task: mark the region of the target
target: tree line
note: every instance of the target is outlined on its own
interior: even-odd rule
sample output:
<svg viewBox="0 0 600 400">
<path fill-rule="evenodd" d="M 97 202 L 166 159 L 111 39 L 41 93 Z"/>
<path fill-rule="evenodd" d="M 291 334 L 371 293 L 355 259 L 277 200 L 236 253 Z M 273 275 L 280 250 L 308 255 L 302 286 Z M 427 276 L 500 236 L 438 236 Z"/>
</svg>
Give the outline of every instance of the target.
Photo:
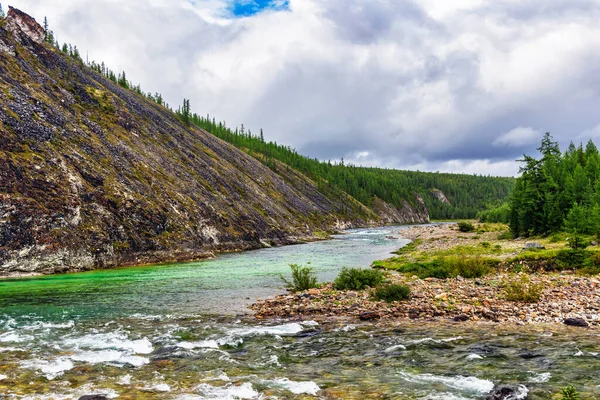
<svg viewBox="0 0 600 400">
<path fill-rule="evenodd" d="M 405 171 L 379 168 L 361 167 L 344 163 L 343 158 L 340 162 L 322 161 L 299 154 L 295 149 L 270 141 L 265 141 L 263 130 L 257 136 L 243 126 L 231 129 L 223 122 L 217 122 L 215 118 L 200 116 L 194 113 L 184 117 L 180 110 L 186 110 L 189 114 L 189 100 L 184 100 L 184 106 L 178 110 L 178 114 L 184 119 L 237 147 L 243 149 L 260 160 L 268 166 L 275 168 L 275 160 L 283 163 L 303 173 L 321 186 L 329 185 L 342 190 L 367 206 L 371 206 L 374 200 L 378 198 L 401 208 L 406 201 L 415 206 L 417 192 L 424 199 L 432 219 L 458 219 L 473 218 L 482 210 L 489 206 L 502 204 L 513 191 L 514 178 L 495 177 L 476 175 Z M 443 203 L 431 194 L 432 189 L 442 190 L 451 204 Z"/>
<path fill-rule="evenodd" d="M 582 234 L 598 234 L 600 230 L 600 155 L 598 149 L 592 140 L 578 146 L 571 142 L 565 151 L 561 152 L 558 143 L 554 141 L 550 133 L 546 133 L 538 150 L 541 156 L 537 158 L 526 155 L 519 161 L 523 164 L 520 170 L 521 175 L 516 182 L 514 192 L 509 203 L 509 222 L 513 236 L 522 236 L 545 235 L 562 230 Z"/>
</svg>

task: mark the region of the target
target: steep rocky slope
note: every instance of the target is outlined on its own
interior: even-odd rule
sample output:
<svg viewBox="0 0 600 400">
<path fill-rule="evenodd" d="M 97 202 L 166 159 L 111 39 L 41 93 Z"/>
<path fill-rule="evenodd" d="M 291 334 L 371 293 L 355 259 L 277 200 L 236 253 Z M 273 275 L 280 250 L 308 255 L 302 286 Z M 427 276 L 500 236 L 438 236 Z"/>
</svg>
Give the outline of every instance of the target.
<svg viewBox="0 0 600 400">
<path fill-rule="evenodd" d="M 32 18 L 11 8 L 6 18 L 0 24 L 0 276 L 26 272 L 49 273 L 155 262 L 198 258 L 211 251 L 241 250 L 272 244 L 290 243 L 310 237 L 314 231 L 381 222 L 376 214 L 342 192 L 324 193 L 310 180 L 283 165 L 273 170 L 241 151 L 200 129 L 187 127 L 169 110 L 119 86 L 43 42 L 44 31 Z"/>
</svg>

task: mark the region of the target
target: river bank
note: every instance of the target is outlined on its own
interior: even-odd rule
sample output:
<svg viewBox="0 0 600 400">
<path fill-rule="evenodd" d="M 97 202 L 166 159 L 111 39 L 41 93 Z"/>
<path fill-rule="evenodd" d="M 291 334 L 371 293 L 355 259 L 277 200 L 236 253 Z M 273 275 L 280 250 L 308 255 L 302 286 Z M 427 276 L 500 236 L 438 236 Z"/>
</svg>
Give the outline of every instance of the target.
<svg viewBox="0 0 600 400">
<path fill-rule="evenodd" d="M 483 321 L 510 325 L 575 323 L 596 329 L 600 329 L 600 279 L 596 276 L 580 276 L 571 271 L 552 273 L 518 273 L 500 268 L 493 273 L 473 279 L 467 279 L 460 276 L 444 279 L 430 277 L 422 279 L 410 274 L 402 274 L 391 271 L 386 276 L 390 283 L 408 285 L 411 290 L 411 297 L 405 301 L 390 303 L 371 300 L 371 291 L 338 291 L 330 284 L 301 293 L 283 295 L 257 302 L 252 307 L 257 318 L 305 318 L 345 316 L 357 320 L 451 321 L 458 323 Z M 402 237 L 417 241 L 407 258 L 422 257 L 424 253 L 447 252 L 459 246 L 464 250 L 481 243 L 487 243 L 485 247 L 495 247 L 496 256 L 501 260 L 509 259 L 519 254 L 525 242 L 512 240 L 498 240 L 499 231 L 466 233 L 460 232 L 450 224 L 436 226 L 416 227 L 396 232 Z M 507 282 L 520 281 L 526 279 L 527 285 L 538 287 L 540 291 L 539 301 L 528 303 L 508 300 L 505 289 Z"/>
</svg>

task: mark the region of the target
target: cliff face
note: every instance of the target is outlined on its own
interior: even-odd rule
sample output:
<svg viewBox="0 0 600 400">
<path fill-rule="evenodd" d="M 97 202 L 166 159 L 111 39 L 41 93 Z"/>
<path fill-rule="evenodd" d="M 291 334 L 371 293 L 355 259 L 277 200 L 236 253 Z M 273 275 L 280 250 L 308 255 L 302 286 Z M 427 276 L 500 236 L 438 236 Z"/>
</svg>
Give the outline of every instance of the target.
<svg viewBox="0 0 600 400">
<path fill-rule="evenodd" d="M 414 224 L 429 223 L 429 214 L 424 201 L 418 193 L 415 196 L 417 207 L 413 206 L 405 200 L 403 201 L 403 205 L 400 209 L 377 198 L 373 201 L 372 208 L 379 216 L 384 224 Z"/>
<path fill-rule="evenodd" d="M 108 80 L 43 42 L 43 30 L 32 18 L 12 8 L 6 19 L 0 22 L 0 276 L 26 272 L 51 273 L 125 265 L 199 258 L 208 252 L 257 248 L 267 243 L 278 244 L 291 243 L 311 236 L 312 231 L 379 223 L 378 216 L 344 193 L 324 193 L 309 179 L 285 167 L 270 169 L 245 153 L 201 130 L 185 126 L 170 111 Z"/>
</svg>

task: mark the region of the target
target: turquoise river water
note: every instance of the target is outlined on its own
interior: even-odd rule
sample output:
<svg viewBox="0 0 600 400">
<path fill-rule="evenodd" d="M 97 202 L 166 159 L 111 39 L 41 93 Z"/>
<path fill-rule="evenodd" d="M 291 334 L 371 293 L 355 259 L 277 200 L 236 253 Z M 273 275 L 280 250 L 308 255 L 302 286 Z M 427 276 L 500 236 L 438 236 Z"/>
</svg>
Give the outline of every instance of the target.
<svg viewBox="0 0 600 400">
<path fill-rule="evenodd" d="M 399 226 L 375 229 L 352 230 L 329 241 L 231 254 L 200 262 L 113 270 L 0 281 L 0 399 L 75 399 L 86 394 L 102 394 L 108 398 L 137 399 L 442 399 L 454 400 L 481 399 L 497 384 L 523 385 L 521 394 L 532 399 L 556 399 L 560 388 L 572 383 L 588 399 L 600 398 L 600 332 L 558 327 L 504 327 L 496 325 L 431 324 L 424 323 L 362 324 L 355 322 L 276 321 L 262 322 L 247 316 L 245 306 L 259 298 L 284 292 L 278 274 L 289 274 L 289 263 L 312 264 L 322 281 L 333 279 L 342 266 L 365 267 L 407 243 Z"/>
</svg>

